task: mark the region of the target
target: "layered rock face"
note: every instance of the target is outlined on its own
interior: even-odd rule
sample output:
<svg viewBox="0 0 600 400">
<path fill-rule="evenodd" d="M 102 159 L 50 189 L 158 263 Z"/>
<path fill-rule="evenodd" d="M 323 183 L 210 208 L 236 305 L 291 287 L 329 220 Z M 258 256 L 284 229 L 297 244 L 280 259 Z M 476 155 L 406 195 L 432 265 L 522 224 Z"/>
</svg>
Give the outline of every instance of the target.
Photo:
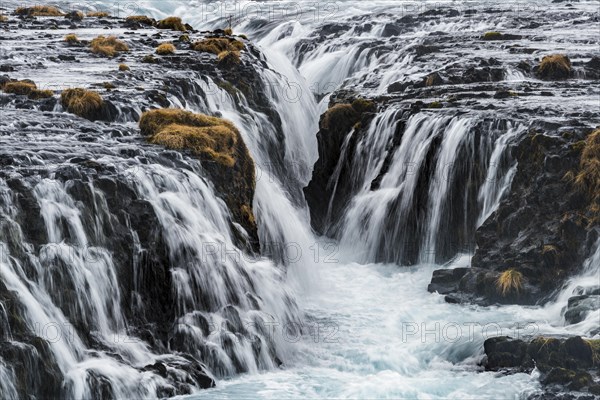
<svg viewBox="0 0 600 400">
<path fill-rule="evenodd" d="M 9 398 L 138 398 L 171 397 L 214 386 L 216 378 L 253 370 L 274 368 L 282 362 L 283 347 L 269 334 L 265 324 L 275 319 L 279 325 L 298 319 L 296 304 L 286 290 L 280 269 L 259 258 L 260 246 L 253 206 L 256 166 L 239 128 L 221 116 L 215 104 L 227 104 L 233 109 L 263 120 L 265 133 L 262 144 L 272 150 L 273 167 L 285 172 L 281 118 L 267 96 L 265 72 L 276 78 L 259 51 L 245 39 L 221 31 L 201 33 L 188 26 L 174 24 L 157 29 L 143 19 L 39 17 L 25 13 L 2 22 L 2 45 L 14 50 L 1 55 L 0 104 L 0 325 L 0 393 Z M 185 107 L 197 116 L 216 123 L 190 127 L 189 121 L 159 116 L 161 130 L 142 135 L 137 123 L 144 112 L 165 109 L 180 111 Z M 233 62 L 224 62 L 214 53 L 194 48 L 207 38 L 237 44 Z M 118 38 L 92 42 L 105 29 Z M 157 46 L 171 42 L 173 51 L 156 53 Z M 48 330 L 58 328 L 59 339 L 49 336 Z M 253 262 L 261 262 L 260 274 L 253 269 Z"/>
<path fill-rule="evenodd" d="M 397 81 L 390 79 L 395 66 L 384 64 L 380 70 L 365 74 L 331 96 L 328 112 L 323 115 L 318 136 L 320 156 L 305 192 L 311 209 L 312 224 L 316 231 L 338 238 L 342 247 L 346 246 L 366 261 L 394 262 L 407 265 L 425 262 L 444 263 L 460 253 L 474 253 L 471 268 L 435 271 L 429 290 L 443 293 L 450 302 L 474 301 L 481 304 L 506 303 L 534 304 L 547 302 L 566 281 L 581 271 L 583 263 L 595 250 L 598 237 L 597 174 L 597 132 L 600 116 L 589 100 L 598 95 L 596 83 L 600 77 L 597 56 L 590 48 L 575 55 L 546 49 L 553 43 L 550 37 L 533 40 L 525 34 L 512 34 L 522 28 L 523 20 L 498 10 L 510 32 L 432 32 L 417 44 L 405 48 L 411 59 L 411 71 L 420 71 Z M 492 12 L 475 14 L 449 7 L 409 15 L 389 27 L 389 39 L 373 41 L 373 49 L 362 57 L 385 60 L 383 51 L 406 44 L 402 37 L 441 19 L 458 23 L 468 17 L 486 24 Z M 339 110 L 340 104 L 371 91 L 378 110 L 356 125 L 357 117 L 345 115 L 334 128 L 326 124 L 328 114 Z M 536 22 L 567 18 L 564 12 L 550 10 L 535 17 Z M 344 28 L 323 27 L 322 38 L 332 34 L 343 40 Z M 301 43 L 298 48 L 299 59 L 319 44 Z M 584 17 L 593 23 L 595 16 L 587 13 Z"/>
</svg>

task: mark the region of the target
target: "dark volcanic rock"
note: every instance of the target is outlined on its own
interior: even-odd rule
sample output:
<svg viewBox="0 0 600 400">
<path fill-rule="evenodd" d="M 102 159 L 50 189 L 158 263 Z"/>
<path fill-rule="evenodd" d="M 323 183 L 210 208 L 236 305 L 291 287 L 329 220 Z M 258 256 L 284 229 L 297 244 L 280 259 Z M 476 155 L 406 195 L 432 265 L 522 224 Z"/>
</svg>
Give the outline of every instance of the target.
<svg viewBox="0 0 600 400">
<path fill-rule="evenodd" d="M 565 388 L 574 391 L 594 392 L 599 382 L 590 372 L 594 372 L 594 368 L 598 368 L 599 364 L 600 348 L 597 340 L 585 340 L 578 336 L 567 338 L 552 338 L 540 337 L 527 341 L 505 337 L 496 337 L 488 339 L 484 342 L 484 349 L 486 356 L 484 363 L 486 370 L 530 373 L 535 366 L 541 373 L 540 381 L 549 393 L 553 393 L 557 389 L 564 392 Z"/>
<path fill-rule="evenodd" d="M 556 290 L 571 276 L 575 274 L 589 255 L 598 236 L 592 215 L 588 214 L 589 199 L 564 177 L 571 171 L 578 171 L 581 152 L 581 147 L 578 138 L 585 137 L 585 133 L 569 139 L 566 135 L 560 136 L 534 132 L 524 138 L 513 151 L 518 162 L 518 168 L 509 192 L 496 211 L 476 232 L 477 250 L 472 260 L 472 269 L 462 278 L 456 293 L 463 293 L 487 304 L 496 302 L 505 303 L 533 304 L 548 301 Z M 501 272 L 512 268 L 522 273 L 522 288 L 518 291 L 502 294 L 497 289 L 497 280 Z M 584 310 L 575 306 L 569 314 L 569 319 L 576 320 Z M 591 299 L 584 308 L 592 307 Z"/>
</svg>

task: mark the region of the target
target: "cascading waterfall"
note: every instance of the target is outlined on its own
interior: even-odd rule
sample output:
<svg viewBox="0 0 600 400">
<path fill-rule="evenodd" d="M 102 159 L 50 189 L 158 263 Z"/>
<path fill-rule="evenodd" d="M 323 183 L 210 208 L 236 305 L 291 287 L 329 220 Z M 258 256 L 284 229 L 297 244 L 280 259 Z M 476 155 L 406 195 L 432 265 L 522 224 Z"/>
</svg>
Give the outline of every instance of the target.
<svg viewBox="0 0 600 400">
<path fill-rule="evenodd" d="M 497 14 L 486 15 L 474 25 L 472 20 L 420 23 L 389 35 L 389 2 L 374 3 L 342 2 L 336 17 L 346 28 L 337 33 L 333 22 L 309 13 L 294 18 L 234 19 L 234 30 L 246 33 L 263 48 L 269 69 L 259 71 L 264 98 L 277 118 L 251 108 L 242 93 L 231 94 L 209 79 L 192 83 L 189 98 L 168 97 L 170 105 L 223 116 L 237 125 L 258 168 L 254 205 L 262 253 L 250 255 L 236 241 L 229 211 L 208 180 L 200 162 L 174 152 L 161 152 L 129 137 L 117 140 L 106 135 L 85 146 L 69 137 L 79 128 L 57 120 L 61 133 L 51 138 L 17 135 L 18 114 L 6 114 L 16 122 L 0 133 L 0 145 L 12 150 L 21 165 L 0 178 L 0 335 L 5 349 L 0 354 L 0 398 L 17 399 L 19 381 L 9 357 L 24 353 L 28 369 L 41 372 L 25 384 L 43 388 L 45 370 L 64 376 L 62 394 L 75 399 L 172 397 L 175 385 L 187 385 L 192 399 L 223 397 L 277 397 L 514 398 L 540 389 L 534 375 L 499 376 L 477 370 L 486 331 L 480 329 L 453 342 L 416 334 L 406 335 L 406 325 L 430 330 L 439 325 L 497 324 L 504 334 L 528 334 L 520 323 L 535 324 L 535 333 L 595 335 L 600 310 L 591 313 L 579 324 L 564 326 L 564 308 L 572 293 L 598 284 L 600 245 L 585 263 L 582 274 L 570 280 L 554 302 L 543 307 L 458 307 L 425 290 L 437 263 L 454 258 L 445 268 L 469 266 L 475 232 L 493 213 L 509 189 L 517 167 L 509 150 L 528 130 L 523 122 L 482 110 L 464 112 L 423 110 L 405 119 L 405 110 L 391 102 L 378 112 L 360 137 L 355 129 L 345 138 L 338 166 L 328 183 L 334 192 L 328 206 L 329 233 L 340 242 L 333 253 L 321 252 L 330 239 L 313 237 L 302 192 L 317 158 L 316 139 L 318 120 L 334 90 L 364 83 L 360 93 L 382 96 L 393 82 L 415 79 L 432 70 L 408 51 L 438 30 L 479 32 L 496 24 Z M 139 6 L 157 16 L 182 15 L 198 28 L 223 28 L 227 16 L 200 16 L 193 8 L 204 3 L 151 2 Z M 332 213 L 343 164 L 351 159 L 352 198 L 338 221 Z M 128 125 L 141 110 L 135 105 L 119 111 L 116 120 Z M 142 220 L 121 212 L 117 193 L 128 199 Z M 74 172 L 70 166 L 77 157 L 96 161 L 83 172 Z M 203 374 L 220 379 L 216 389 L 199 391 Z M 515 83 L 527 78 L 519 71 L 508 69 L 505 80 Z M 35 244 L 27 241 L 37 222 L 42 232 Z M 47 338 L 60 335 L 62 340 L 48 340 L 46 345 L 32 340 L 30 335 Z M 153 331 L 164 333 L 168 344 L 157 346 Z M 394 5 L 398 15 L 421 12 Z M 457 61 L 451 58 L 435 69 L 450 67 Z M 207 365 L 193 364 L 191 357 Z M 154 258 L 164 256 L 161 266 Z"/>
<path fill-rule="evenodd" d="M 340 159 L 343 164 L 348 157 L 353 160 L 356 194 L 349 205 L 338 228 L 341 244 L 363 261 L 396 260 L 403 262 L 440 262 L 461 252 L 472 250 L 472 239 L 475 228 L 493 211 L 510 182 L 515 166 L 506 152 L 507 145 L 525 131 L 524 127 L 500 120 L 485 121 L 485 116 L 460 116 L 419 113 L 408 120 L 398 146 L 392 150 L 391 161 L 386 170 L 382 169 L 398 123 L 398 111 L 391 108 L 380 114 L 372 121 L 366 135 L 360 139 L 353 154 Z M 338 177 L 334 175 L 332 185 Z"/>
</svg>

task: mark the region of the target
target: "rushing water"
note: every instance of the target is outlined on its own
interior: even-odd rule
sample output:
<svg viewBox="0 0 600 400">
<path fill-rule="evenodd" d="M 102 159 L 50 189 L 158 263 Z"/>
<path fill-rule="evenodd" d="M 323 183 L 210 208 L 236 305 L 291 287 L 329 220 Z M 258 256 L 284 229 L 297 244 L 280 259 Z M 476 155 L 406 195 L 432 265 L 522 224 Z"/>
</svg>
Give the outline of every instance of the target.
<svg viewBox="0 0 600 400">
<path fill-rule="evenodd" d="M 378 85 L 365 85 L 372 94 L 382 94 L 389 83 L 422 75 L 425 71 L 402 51 L 433 31 L 484 31 L 496 26 L 491 17 L 422 27 L 388 43 L 392 51 L 372 52 L 363 44 L 382 37 L 388 13 L 409 14 L 427 6 L 388 1 L 374 2 L 347 1 L 332 3 L 295 2 L 301 13 L 275 2 L 232 3 L 231 7 L 257 7 L 233 19 L 234 30 L 246 33 L 262 47 L 275 74 L 267 70 L 261 77 L 275 88 L 267 96 L 282 120 L 285 143 L 280 146 L 282 165 L 273 166 L 268 142 L 277 141 L 275 129 L 261 113 L 240 109 L 226 92 L 211 93 L 203 104 L 192 104 L 201 111 L 218 111 L 238 125 L 264 179 L 258 179 L 254 204 L 262 243 L 294 244 L 283 251 L 277 247 L 265 258 L 247 260 L 233 242 L 226 208 L 201 176 L 202 166 L 190 159 L 177 160 L 186 167 L 164 166 L 151 150 L 143 149 L 151 163 L 130 164 L 117 157 L 120 145 L 106 138 L 102 143 L 113 150 L 91 147 L 84 150 L 64 136 L 59 150 L 40 137 L 30 139 L 24 153 L 30 157 L 35 146 L 50 146 L 47 152 L 93 153 L 97 159 L 130 176 L 131 189 L 152 205 L 168 243 L 178 319 L 174 333 L 186 338 L 189 353 L 204 359 L 211 374 L 218 378 L 217 387 L 193 394 L 190 398 L 397 398 L 512 399 L 538 391 L 537 373 L 499 376 L 478 367 L 484 338 L 502 334 L 519 335 L 574 333 L 588 335 L 598 327 L 599 310 L 578 324 L 565 326 L 562 311 L 575 287 L 599 284 L 600 243 L 579 277 L 573 278 L 554 302 L 544 307 L 485 307 L 445 304 L 443 297 L 426 290 L 440 253 L 449 253 L 449 241 L 456 232 L 446 219 L 453 212 L 469 234 L 492 213 L 509 186 L 517 166 L 505 155 L 508 145 L 526 131 L 524 124 L 482 112 L 453 115 L 434 111 L 417 114 L 408 121 L 404 140 L 391 157 L 392 162 L 376 191 L 370 185 L 381 170 L 399 110 L 391 107 L 376 116 L 353 159 L 357 166 L 356 195 L 336 229 L 336 240 L 313 237 L 300 189 L 308 183 L 316 155 L 315 135 L 328 95 L 318 103 L 311 93 L 326 95 L 346 83 L 378 81 Z M 117 398 L 150 397 L 157 387 L 166 383 L 162 377 L 132 368 L 163 360 L 183 362 L 177 354 L 155 355 L 142 340 L 112 340 L 115 335 L 127 338 L 114 263 L 109 250 L 89 243 L 100 243 L 109 218 L 104 191 L 90 183 L 96 214 L 91 238 L 88 223 L 64 182 L 52 178 L 58 167 L 34 157 L 27 162 L 49 171 L 49 178 L 26 178 L 39 204 L 49 242 L 38 254 L 24 245 L 28 263 L 16 256 L 0 258 L 0 272 L 5 286 L 18 293 L 25 310 L 23 317 L 29 325 L 57 323 L 67 326 L 74 315 L 92 327 L 108 354 L 93 354 L 76 333 L 50 347 L 65 378 L 65 393 L 77 399 L 90 397 L 88 379 L 90 371 L 108 378 Z M 412 197 L 428 151 L 436 139 L 438 160 L 428 191 L 425 219 L 415 239 L 419 263 L 408 267 L 377 261 L 401 258 L 405 249 L 398 245 L 411 221 Z M 198 28 L 223 27 L 228 12 L 213 3 L 139 2 L 129 14 L 179 15 Z M 453 204 L 453 177 L 466 172 L 460 161 L 479 160 L 486 168 L 475 196 L 460 194 L 461 204 Z M 325 24 L 335 21 L 347 22 L 352 26 L 339 37 L 321 42 L 303 54 L 298 45 Z M 6 181 L 0 181 L 0 213 L 7 222 L 4 232 L 21 235 L 14 218 L 13 192 Z M 206 334 L 198 320 L 217 326 L 234 319 L 253 322 L 244 334 L 229 329 Z M 17 398 L 10 369 L 0 360 L 0 392 L 4 398 Z M 208 243 L 228 248 L 239 257 L 207 259 L 195 251 Z M 444 268 L 469 265 L 470 254 L 457 254 Z M 68 284 L 76 291 L 69 299 L 55 296 L 58 286 Z M 383 229 L 390 218 L 397 224 L 394 235 Z M 478 210 L 475 221 L 467 221 L 466 207 Z M 513 70 L 505 78 L 513 83 L 524 78 Z M 371 29 L 358 29 L 366 15 Z M 269 319 L 274 329 L 266 332 L 262 324 Z M 273 14 L 255 16 L 272 6 Z M 125 361 L 119 362 L 108 353 L 118 353 Z M 477 138 L 475 125 L 486 133 Z M 10 330 L 3 326 L 1 332 L 10 338 Z M 6 320 L 0 307 L 0 327 Z M 283 273 L 282 261 L 287 261 L 287 273 Z M 277 367 L 273 354 L 284 364 Z M 196 312 L 200 304 L 207 312 Z"/>
</svg>

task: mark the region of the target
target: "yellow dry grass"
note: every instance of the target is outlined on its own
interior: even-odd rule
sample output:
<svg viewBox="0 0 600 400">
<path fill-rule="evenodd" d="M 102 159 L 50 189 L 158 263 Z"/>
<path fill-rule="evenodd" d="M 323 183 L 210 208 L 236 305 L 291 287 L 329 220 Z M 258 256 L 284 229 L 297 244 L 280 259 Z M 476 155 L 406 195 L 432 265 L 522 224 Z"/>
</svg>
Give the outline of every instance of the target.
<svg viewBox="0 0 600 400">
<path fill-rule="evenodd" d="M 87 17 L 98 17 L 96 18 L 109 17 L 110 15 L 110 13 L 101 11 L 97 11 L 93 12 L 89 12 L 87 13 Z"/>
<path fill-rule="evenodd" d="M 52 6 L 44 5 L 38 5 L 30 7 L 18 7 L 14 12 L 19 15 L 40 16 L 64 16 L 65 14 L 56 7 Z"/>
<path fill-rule="evenodd" d="M 8 82 L 1 88 L 4 92 L 13 94 L 22 95 L 27 95 L 31 99 L 35 100 L 48 98 L 53 96 L 55 94 L 50 90 L 39 90 L 34 82 L 27 80 L 23 80 L 21 81 L 16 81 Z"/>
<path fill-rule="evenodd" d="M 84 118 L 92 119 L 99 114 L 103 106 L 104 102 L 101 96 L 96 92 L 80 88 L 74 88 L 72 89 L 68 89 L 62 92 L 61 97 L 61 103 L 65 109 L 69 112 Z"/>
<path fill-rule="evenodd" d="M 117 53 L 122 52 L 126 52 L 130 50 L 126 43 L 117 39 L 115 36 L 110 36 L 106 37 L 101 35 L 91 41 L 90 45 L 93 53 L 102 55 L 108 57 L 114 57 Z"/>
<path fill-rule="evenodd" d="M 229 38 L 206 38 L 193 44 L 192 48 L 197 51 L 206 52 L 218 55 L 222 52 L 227 51 L 240 51 L 246 48 L 244 43 L 238 40 Z"/>
<path fill-rule="evenodd" d="M 144 25 L 153 26 L 155 21 L 151 18 L 147 16 L 143 15 L 137 15 L 135 16 L 129 16 L 124 20 L 128 23 L 138 23 Z"/>
<path fill-rule="evenodd" d="M 162 29 L 169 29 L 179 31 L 185 31 L 187 30 L 185 26 L 182 22 L 181 18 L 177 17 L 168 17 L 164 19 L 157 22 L 157 28 Z"/>
<path fill-rule="evenodd" d="M 149 136 L 150 143 L 159 144 L 171 149 L 180 150 L 189 150 L 196 155 L 219 163 L 228 167 L 234 167 L 236 158 L 236 147 L 238 143 L 239 133 L 232 123 L 224 119 L 190 112 L 178 109 L 160 109 L 145 112 L 140 119 L 139 124 L 141 130 L 144 135 Z"/>
<path fill-rule="evenodd" d="M 156 54 L 161 55 L 170 55 L 175 54 L 176 49 L 174 45 L 170 43 L 163 43 L 156 48 Z"/>
<path fill-rule="evenodd" d="M 130 69 L 130 67 L 128 65 L 124 64 L 119 64 L 119 71 L 125 72 L 123 71 L 129 71 Z"/>
<path fill-rule="evenodd" d="M 78 38 L 75 34 L 69 34 L 64 37 L 65 42 L 66 42 L 70 44 L 76 44 L 80 42 Z"/>
<path fill-rule="evenodd" d="M 226 66 L 233 66 L 239 64 L 240 64 L 241 60 L 239 51 L 231 51 L 227 50 L 222 52 L 218 54 L 218 61 L 219 65 Z"/>
<path fill-rule="evenodd" d="M 560 74 L 566 76 L 571 72 L 572 66 L 570 61 L 568 57 L 564 55 L 560 54 L 555 54 L 553 55 L 545 56 L 540 63 L 538 69 L 537 74 L 543 77 L 546 76 L 554 76 Z"/>
<path fill-rule="evenodd" d="M 522 289 L 523 281 L 522 283 L 523 278 L 522 273 L 514 269 L 508 269 L 500 274 L 496 281 L 496 287 L 498 291 L 504 296 L 513 291 L 518 293 Z"/>
</svg>

